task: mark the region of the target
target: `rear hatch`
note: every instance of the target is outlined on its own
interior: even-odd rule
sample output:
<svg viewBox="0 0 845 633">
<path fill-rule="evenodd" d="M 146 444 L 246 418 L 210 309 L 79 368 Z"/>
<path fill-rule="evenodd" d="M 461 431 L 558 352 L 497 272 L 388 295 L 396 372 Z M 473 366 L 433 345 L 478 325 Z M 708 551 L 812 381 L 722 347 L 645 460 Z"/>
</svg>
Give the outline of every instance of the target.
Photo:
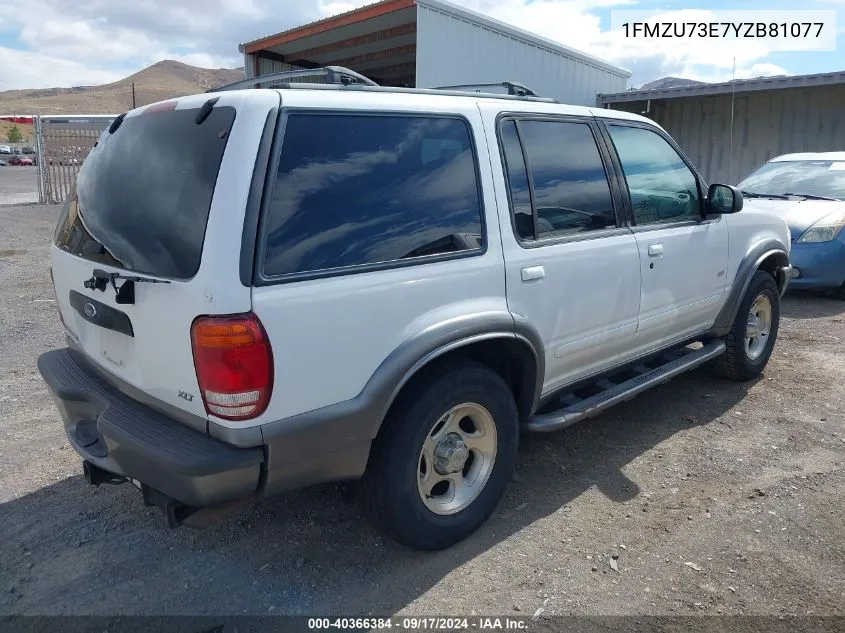
<svg viewBox="0 0 845 633">
<path fill-rule="evenodd" d="M 245 313 L 251 309 L 250 289 L 240 282 L 241 235 L 257 153 L 268 119 L 279 105 L 278 93 L 264 90 L 192 96 L 135 110 L 117 120 L 102 135 L 80 170 L 75 193 L 66 205 L 56 230 L 50 259 L 59 312 L 73 344 L 103 371 L 142 391 L 148 404 L 164 403 L 206 418 L 193 360 L 190 326 L 198 316 Z"/>
</svg>

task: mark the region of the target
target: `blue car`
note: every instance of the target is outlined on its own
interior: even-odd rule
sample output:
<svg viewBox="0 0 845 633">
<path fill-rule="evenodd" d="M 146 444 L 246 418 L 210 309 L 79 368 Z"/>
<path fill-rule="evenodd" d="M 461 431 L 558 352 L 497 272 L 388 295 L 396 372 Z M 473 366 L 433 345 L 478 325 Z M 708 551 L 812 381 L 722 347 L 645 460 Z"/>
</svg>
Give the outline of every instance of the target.
<svg viewBox="0 0 845 633">
<path fill-rule="evenodd" d="M 762 165 L 737 184 L 742 192 L 747 206 L 768 211 L 784 218 L 790 228 L 792 240 L 791 262 L 794 269 L 790 287 L 833 291 L 839 297 L 845 300 L 845 193 L 845 152 L 790 154 L 779 156 Z"/>
</svg>

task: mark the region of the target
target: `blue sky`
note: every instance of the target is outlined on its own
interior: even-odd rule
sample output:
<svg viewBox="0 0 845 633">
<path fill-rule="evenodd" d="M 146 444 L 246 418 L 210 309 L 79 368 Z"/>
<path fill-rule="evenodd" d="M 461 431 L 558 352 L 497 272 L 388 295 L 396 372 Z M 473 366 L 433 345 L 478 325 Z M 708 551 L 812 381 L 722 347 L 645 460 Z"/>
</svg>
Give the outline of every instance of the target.
<svg viewBox="0 0 845 633">
<path fill-rule="evenodd" d="M 236 45 L 249 40 L 367 4 L 360 0 L 150 0 L 127 2 L 111 0 L 27 0 L 24 4 L 0 0 L 0 90 L 93 84 L 114 81 L 161 59 L 175 59 L 203 67 L 235 67 L 243 64 Z M 722 81 L 731 78 L 733 58 L 719 43 L 701 41 L 688 43 L 621 40 L 609 31 L 611 10 L 657 10 L 673 12 L 685 9 L 738 9 L 758 11 L 762 22 L 772 10 L 835 9 L 839 29 L 836 52 L 777 52 L 763 42 L 744 50 L 736 59 L 738 77 L 780 74 L 800 74 L 845 70 L 845 0 L 746 0 L 741 2 L 676 0 L 452 0 L 458 4 L 631 69 L 633 87 L 668 74 L 708 81 Z"/>
</svg>

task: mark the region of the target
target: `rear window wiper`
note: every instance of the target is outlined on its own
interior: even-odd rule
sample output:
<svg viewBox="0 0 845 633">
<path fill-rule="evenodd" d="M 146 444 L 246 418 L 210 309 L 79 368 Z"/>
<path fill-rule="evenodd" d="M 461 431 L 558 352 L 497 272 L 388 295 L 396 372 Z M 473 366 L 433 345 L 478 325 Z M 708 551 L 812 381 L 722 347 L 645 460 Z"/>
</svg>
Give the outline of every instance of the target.
<svg viewBox="0 0 845 633">
<path fill-rule="evenodd" d="M 170 280 L 163 280 L 133 275 L 127 275 L 116 272 L 110 272 L 100 269 L 94 269 L 91 278 L 84 281 L 83 285 L 86 289 L 105 291 L 110 283 L 115 292 L 116 303 L 121 304 L 135 304 L 134 283 L 151 283 L 170 284 Z M 115 283 L 119 279 L 124 282 L 119 286 Z"/>
<path fill-rule="evenodd" d="M 215 104 L 219 101 L 220 97 L 218 96 L 206 101 L 199 110 L 195 118 L 195 123 L 200 126 L 208 117 L 211 113 Z"/>
<path fill-rule="evenodd" d="M 831 197 L 820 196 L 811 194 L 797 193 L 784 193 L 783 196 L 796 197 L 800 197 L 811 200 L 839 201 L 839 199 Z"/>
<path fill-rule="evenodd" d="M 127 113 L 124 112 L 114 119 L 108 128 L 109 134 L 114 134 L 121 125 L 126 116 Z"/>
<path fill-rule="evenodd" d="M 761 193 L 746 191 L 741 191 L 743 196 L 749 198 L 779 199 L 785 200 L 789 199 L 787 195 L 775 194 Z"/>
</svg>

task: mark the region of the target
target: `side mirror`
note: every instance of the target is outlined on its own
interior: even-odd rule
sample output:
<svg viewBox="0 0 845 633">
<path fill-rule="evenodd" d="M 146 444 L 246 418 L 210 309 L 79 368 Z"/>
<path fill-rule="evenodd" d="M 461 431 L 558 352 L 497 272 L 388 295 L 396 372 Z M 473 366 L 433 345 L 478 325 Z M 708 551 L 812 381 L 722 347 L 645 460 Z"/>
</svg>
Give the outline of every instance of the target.
<svg viewBox="0 0 845 633">
<path fill-rule="evenodd" d="M 707 197 L 707 201 L 709 208 L 712 213 L 723 214 L 735 213 L 741 210 L 744 204 L 743 196 L 740 190 L 730 185 L 718 184 L 712 184 L 709 188 Z"/>
</svg>

